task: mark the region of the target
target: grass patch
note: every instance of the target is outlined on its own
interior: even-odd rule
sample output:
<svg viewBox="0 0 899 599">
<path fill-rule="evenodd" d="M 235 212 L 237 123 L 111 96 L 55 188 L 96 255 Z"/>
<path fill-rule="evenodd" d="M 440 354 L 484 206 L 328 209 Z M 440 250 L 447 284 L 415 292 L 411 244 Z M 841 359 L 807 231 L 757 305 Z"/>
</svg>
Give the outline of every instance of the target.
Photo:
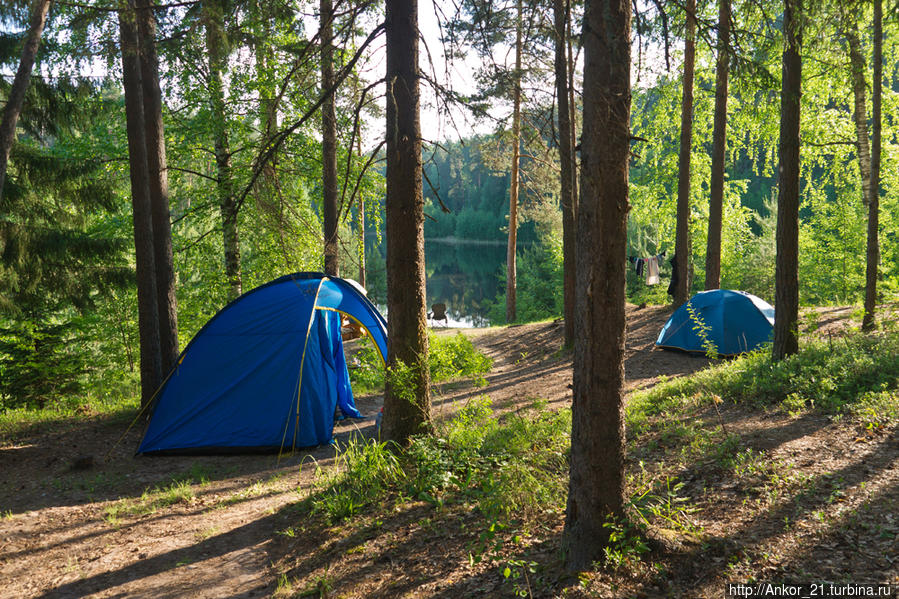
<svg viewBox="0 0 899 599">
<path fill-rule="evenodd" d="M 899 419 L 899 345 L 899 332 L 869 335 L 855 333 L 837 340 L 807 341 L 797 354 L 778 362 L 772 361 L 769 353 L 762 351 L 720 363 L 696 374 L 660 384 L 649 390 L 634 394 L 628 406 L 629 423 L 638 428 L 645 427 L 649 417 L 680 409 L 685 403 L 711 401 L 716 397 L 735 403 L 780 410 L 794 415 L 811 410 L 830 415 L 847 415 L 864 419 L 873 426 L 881 426 Z"/>
<path fill-rule="evenodd" d="M 315 486 L 305 502 L 308 509 L 331 523 L 346 519 L 388 502 L 403 503 L 423 501 L 441 509 L 453 504 L 474 508 L 483 516 L 483 530 L 499 531 L 547 512 L 562 513 L 567 489 L 568 451 L 570 444 L 570 411 L 551 412 L 540 402 L 529 410 L 507 416 L 501 423 L 495 418 L 488 398 L 482 397 L 474 400 L 434 435 L 415 438 L 408 449 L 401 450 L 373 440 L 352 440 L 338 453 L 336 467 L 327 471 L 317 467 Z"/>
<path fill-rule="evenodd" d="M 429 333 L 429 366 L 431 382 L 437 383 L 463 377 L 472 377 L 479 382 L 483 381 L 483 375 L 492 368 L 492 360 L 476 349 L 470 340 L 463 333 L 459 332 L 452 336 L 439 336 Z M 350 378 L 355 392 L 364 393 L 384 389 L 384 367 L 379 353 L 369 339 L 363 339 L 354 357 L 359 364 L 350 370 Z"/>
<path fill-rule="evenodd" d="M 110 424 L 131 423 L 140 408 L 139 395 L 114 399 L 90 398 L 72 398 L 64 399 L 40 409 L 32 407 L 16 407 L 0 408 L 0 437 L 10 440 L 20 439 L 50 430 L 55 432 L 83 424 L 86 419 L 103 420 Z"/>
<path fill-rule="evenodd" d="M 145 491 L 139 499 L 133 500 L 124 499 L 107 506 L 105 512 L 107 522 L 115 526 L 123 517 L 140 516 L 154 513 L 161 509 L 181 503 L 189 503 L 194 500 L 195 494 L 190 481 L 180 480 L 163 487 L 158 487 Z"/>
</svg>

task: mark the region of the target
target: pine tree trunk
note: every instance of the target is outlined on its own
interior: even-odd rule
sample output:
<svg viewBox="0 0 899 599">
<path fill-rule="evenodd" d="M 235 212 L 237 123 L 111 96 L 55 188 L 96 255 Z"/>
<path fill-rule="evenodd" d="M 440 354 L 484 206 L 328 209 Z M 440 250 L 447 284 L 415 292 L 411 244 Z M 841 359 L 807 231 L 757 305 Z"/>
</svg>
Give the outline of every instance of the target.
<svg viewBox="0 0 899 599">
<path fill-rule="evenodd" d="M 176 288 L 173 261 L 165 139 L 155 37 L 156 33 L 156 21 L 149 0 L 138 0 L 136 14 L 140 47 L 141 77 L 149 178 L 149 186 L 153 227 L 154 254 L 162 370 L 164 376 L 175 366 L 179 354 Z"/>
<path fill-rule="evenodd" d="M 154 255 L 153 230 L 147 150 L 137 24 L 133 4 L 129 4 L 127 9 L 120 10 L 119 17 L 126 119 L 132 199 L 138 305 L 138 320 L 140 347 L 141 394 L 142 407 L 147 405 L 162 382 L 162 364 Z"/>
<path fill-rule="evenodd" d="M 205 0 L 203 6 L 206 30 L 209 67 L 209 94 L 211 114 L 211 127 L 214 140 L 214 149 L 217 171 L 217 191 L 222 223 L 225 269 L 229 287 L 229 296 L 232 300 L 242 294 L 242 286 L 238 221 L 238 209 L 234 192 L 230 146 L 225 109 L 223 75 L 227 57 L 223 8 L 219 0 Z"/>
<path fill-rule="evenodd" d="M 867 331 L 873 329 L 875 321 L 878 269 L 880 259 L 879 236 L 879 207 L 881 152 L 882 148 L 881 134 L 882 120 L 882 55 L 883 39 L 882 16 L 882 0 L 874 0 L 873 53 L 872 127 L 870 198 L 868 204 L 867 240 L 866 259 L 866 277 L 863 321 L 862 329 Z"/>
<path fill-rule="evenodd" d="M 16 125 L 24 103 L 25 94 L 27 90 L 40 41 L 50 5 L 50 0 L 35 0 L 32 7 L 29 29 L 26 36 L 18 68 L 5 105 L 0 122 L 0 199 L 2 199 L 9 156 L 15 140 Z"/>
<path fill-rule="evenodd" d="M 519 179 L 520 145 L 521 70 L 522 38 L 522 1 L 518 0 L 517 5 L 516 27 L 515 70 L 513 76 L 514 85 L 513 94 L 512 151 L 512 161 L 510 177 L 510 207 L 508 229 L 507 258 L 506 313 L 506 322 L 515 322 L 517 315 L 516 297 L 517 293 L 517 235 Z"/>
<path fill-rule="evenodd" d="M 334 94 L 329 94 L 322 104 L 322 167 L 323 189 L 324 273 L 335 276 L 339 275 L 338 222 L 337 141 L 337 137 Z M 320 0 L 321 74 L 321 90 L 330 90 L 334 83 L 333 64 L 333 8 L 331 0 Z"/>
<path fill-rule="evenodd" d="M 715 104 L 714 112 L 713 141 L 710 186 L 710 202 L 706 260 L 705 290 L 720 288 L 721 266 L 721 248 L 726 142 L 729 59 L 728 53 L 730 26 L 730 0 L 719 0 Z"/>
<path fill-rule="evenodd" d="M 562 210 L 563 238 L 563 266 L 564 344 L 571 347 L 574 337 L 574 304 L 576 276 L 575 271 L 575 244 L 576 240 L 575 227 L 576 210 L 574 198 L 572 166 L 573 161 L 571 141 L 571 108 L 569 104 L 567 46 L 567 26 L 570 7 L 566 0 L 554 0 L 555 56 L 555 79 L 558 108 L 558 126 L 560 165 L 560 202 Z"/>
<path fill-rule="evenodd" d="M 678 185 L 675 252 L 677 257 L 678 281 L 674 291 L 674 307 L 679 306 L 689 300 L 692 275 L 692 251 L 690 237 L 690 171 L 692 136 L 693 94 L 695 51 L 695 0 L 687 0 L 686 9 L 686 35 L 684 57 L 682 112 L 678 169 Z"/>
<path fill-rule="evenodd" d="M 775 311 L 774 338 L 772 351 L 774 360 L 780 360 L 798 351 L 798 217 L 799 201 L 801 66 L 800 50 L 802 41 L 801 20 L 802 5 L 800 0 L 785 0 L 784 20 L 785 49 L 783 55 L 779 157 L 780 166 L 777 227 L 776 236 Z"/>
<path fill-rule="evenodd" d="M 385 390 L 383 434 L 386 439 L 404 444 L 412 435 L 431 430 L 425 286 L 424 226 L 418 56 L 418 0 L 386 0 L 386 77 L 387 85 L 386 116 L 386 230 L 387 252 L 388 366 L 391 372 L 396 372 L 399 363 L 411 368 L 411 378 L 403 382 L 389 373 Z"/>
<path fill-rule="evenodd" d="M 575 342 L 569 494 L 562 542 L 568 570 L 586 570 L 603 558 L 603 548 L 608 545 L 610 529 L 603 525 L 611 519 L 618 520 L 624 516 L 624 485 L 625 445 L 623 407 L 625 316 L 626 227 L 628 204 L 628 167 L 630 155 L 630 2 L 626 0 L 588 0 L 585 10 L 583 40 L 585 53 L 584 82 L 584 108 L 581 159 L 581 197 L 578 207 L 577 292 L 576 308 L 578 324 Z"/>
</svg>

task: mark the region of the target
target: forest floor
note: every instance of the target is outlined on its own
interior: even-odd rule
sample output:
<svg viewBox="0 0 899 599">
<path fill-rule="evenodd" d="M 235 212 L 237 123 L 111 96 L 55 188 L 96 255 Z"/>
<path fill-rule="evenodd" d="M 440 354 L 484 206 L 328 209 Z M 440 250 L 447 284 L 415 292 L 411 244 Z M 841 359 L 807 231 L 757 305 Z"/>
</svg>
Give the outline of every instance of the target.
<svg viewBox="0 0 899 599">
<path fill-rule="evenodd" d="M 706 410 L 684 415 L 700 425 L 721 422 L 739 439 L 741 462 L 726 473 L 715 459 L 695 461 L 679 469 L 676 500 L 689 507 L 689 527 L 654 528 L 649 553 L 619 569 L 572 578 L 562 571 L 559 558 L 563 513 L 545 514 L 514 552 L 520 563 L 531 561 L 538 567 L 529 580 L 526 568 L 504 577 L 502 564 L 469 559 L 478 537 L 469 511 L 411 500 L 333 527 L 298 523 L 303 514 L 297 507 L 313 486 L 316 468 L 333 468 L 333 446 L 294 456 L 132 457 L 142 432 L 122 420 L 86 413 L 80 418 L 40 424 L 0 443 L 0 597 L 251 597 L 270 596 L 347 597 L 483 597 L 516 595 L 590 597 L 723 597 L 726 583 L 753 580 L 899 582 L 899 429 L 893 425 L 865 428 L 858 422 L 808 413 L 762 412 L 724 403 L 719 416 Z M 495 363 L 484 387 L 462 380 L 436 386 L 433 401 L 435 418 L 447 418 L 472 399 L 487 394 L 497 412 L 520 410 L 540 398 L 550 410 L 570 406 L 571 356 L 562 350 L 562 325 L 555 323 L 464 331 Z M 629 392 L 705 368 L 707 359 L 654 349 L 654 340 L 670 312 L 666 307 L 629 308 L 626 367 Z M 677 443 L 661 435 L 629 440 L 628 474 L 635 477 L 663 452 L 681 451 Z M 359 432 L 371 436 L 381 397 L 356 398 L 365 419 L 338 423 L 338 441 Z M 838 337 L 850 323 L 851 308 L 830 308 L 813 313 L 816 334 Z"/>
</svg>

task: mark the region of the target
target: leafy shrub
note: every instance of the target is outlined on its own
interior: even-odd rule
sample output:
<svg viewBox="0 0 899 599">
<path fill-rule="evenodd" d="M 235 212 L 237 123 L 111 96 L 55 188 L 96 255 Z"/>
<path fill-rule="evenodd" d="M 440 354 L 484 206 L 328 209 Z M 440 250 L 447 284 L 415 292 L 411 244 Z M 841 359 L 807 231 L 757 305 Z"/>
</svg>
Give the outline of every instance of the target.
<svg viewBox="0 0 899 599">
<path fill-rule="evenodd" d="M 479 376 L 490 371 L 493 360 L 477 350 L 468 338 L 459 331 L 455 336 L 443 336 L 429 335 L 430 354 L 429 359 L 429 366 L 431 382 L 440 382 L 460 377 Z M 351 383 L 356 391 L 380 389 L 384 384 L 384 366 L 378 350 L 366 339 L 355 355 L 358 365 L 350 370 Z"/>
<path fill-rule="evenodd" d="M 475 502 L 481 512 L 492 519 L 502 521 L 514 517 L 522 517 L 548 509 L 562 509 L 561 502 L 566 495 L 564 474 L 567 470 L 567 456 L 570 443 L 570 411 L 553 412 L 545 410 L 539 405 L 530 413 L 509 415 L 503 423 L 495 420 L 488 397 L 484 396 L 471 402 L 449 423 L 441 437 L 418 437 L 409 449 L 410 466 L 414 473 L 410 482 L 410 492 L 421 499 L 434 498 L 441 502 L 446 494 L 454 494 Z"/>
</svg>

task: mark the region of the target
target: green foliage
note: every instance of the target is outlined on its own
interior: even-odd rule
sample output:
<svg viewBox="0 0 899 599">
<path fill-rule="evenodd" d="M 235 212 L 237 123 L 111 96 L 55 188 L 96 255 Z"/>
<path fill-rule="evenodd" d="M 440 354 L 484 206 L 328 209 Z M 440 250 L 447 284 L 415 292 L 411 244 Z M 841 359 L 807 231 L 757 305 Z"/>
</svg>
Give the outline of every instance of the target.
<svg viewBox="0 0 899 599">
<path fill-rule="evenodd" d="M 27 321 L 13 323 L 13 327 L 0 330 L 0 409 L 12 407 L 28 406 L 42 408 L 56 397 L 80 392 L 82 388 L 79 378 L 84 370 L 83 357 L 66 350 L 73 334 L 69 327 L 63 325 L 43 326 Z"/>
<path fill-rule="evenodd" d="M 448 425 L 443 435 L 417 438 L 409 449 L 412 471 L 409 492 L 414 496 L 439 504 L 453 496 L 473 502 L 489 520 L 505 523 L 511 518 L 522 518 L 550 509 L 561 510 L 565 491 L 564 477 L 558 476 L 566 471 L 570 429 L 570 412 L 547 412 L 538 404 L 531 413 L 509 415 L 503 423 L 495 421 L 488 398 L 482 397 L 465 406 Z"/>
<path fill-rule="evenodd" d="M 326 471 L 316 465 L 316 482 L 305 503 L 311 512 L 332 523 L 383 505 L 389 497 L 401 502 L 410 498 L 427 502 L 438 508 L 454 503 L 475 506 L 483 516 L 479 546 L 473 558 L 477 560 L 488 551 L 494 560 L 504 555 L 494 549 L 503 547 L 498 535 L 514 523 L 547 511 L 561 512 L 566 494 L 571 411 L 550 412 L 539 402 L 532 409 L 509 415 L 502 422 L 496 419 L 487 397 L 480 397 L 466 406 L 436 435 L 416 437 L 408 449 L 404 450 L 371 440 L 352 439 L 346 446 L 338 448 L 336 468 Z"/>
<path fill-rule="evenodd" d="M 640 560 L 642 555 L 649 552 L 649 548 L 643 539 L 639 529 L 627 521 L 619 521 L 609 520 L 603 526 L 608 529 L 609 539 L 609 545 L 603 548 L 606 566 L 614 570 L 635 565 Z"/>
<path fill-rule="evenodd" d="M 561 236 L 545 236 L 543 240 L 519 252 L 516 298 L 517 322 L 530 322 L 560 317 L 563 311 L 564 292 L 563 283 L 563 260 Z M 499 294 L 489 313 L 490 322 L 494 324 L 505 324 L 505 292 Z"/>
<path fill-rule="evenodd" d="M 325 470 L 316 464 L 315 480 L 311 494 L 306 500 L 313 514 L 322 514 L 328 522 L 334 523 L 352 516 L 376 503 L 387 493 L 391 491 L 406 478 L 397 456 L 387 444 L 372 440 L 361 440 L 353 436 L 344 447 L 338 447 L 335 459 L 335 467 Z"/>
<path fill-rule="evenodd" d="M 716 346 L 713 341 L 708 337 L 711 330 L 711 326 L 706 324 L 699 313 L 693 308 L 692 303 L 688 300 L 686 304 L 686 308 L 689 314 L 693 329 L 701 341 L 701 345 L 705 351 L 707 357 L 711 359 L 717 359 L 718 355 L 718 351 Z"/>
<path fill-rule="evenodd" d="M 717 395 L 726 400 L 760 406 L 774 406 L 792 412 L 802 409 L 815 409 L 828 414 L 847 414 L 880 422 L 894 421 L 899 415 L 894 401 L 899 393 L 899 333 L 889 332 L 875 335 L 854 334 L 837 340 L 818 340 L 805 343 L 798 354 L 777 362 L 772 360 L 769 352 L 759 351 L 715 366 L 690 376 L 660 384 L 648 391 L 635 394 L 628 408 L 628 413 L 638 421 L 647 414 L 661 413 L 688 397 Z"/>
<path fill-rule="evenodd" d="M 438 336 L 431 334 L 429 338 L 430 351 L 429 356 L 430 375 L 433 382 L 439 382 L 456 378 L 476 376 L 489 372 L 492 367 L 492 360 L 474 347 L 471 341 L 461 331 L 452 336 Z"/>
<path fill-rule="evenodd" d="M 472 343 L 461 331 L 452 336 L 429 334 L 429 365 L 431 382 L 436 383 L 463 377 L 479 377 L 488 372 L 492 366 L 492 360 L 476 349 Z M 384 365 L 378 350 L 366 339 L 361 343 L 360 348 L 354 355 L 354 362 L 358 360 L 358 365 L 350 369 L 350 378 L 355 392 L 364 392 L 382 388 L 384 384 Z M 409 366 L 396 371 L 396 382 L 405 389 L 406 379 L 411 376 Z"/>
</svg>

